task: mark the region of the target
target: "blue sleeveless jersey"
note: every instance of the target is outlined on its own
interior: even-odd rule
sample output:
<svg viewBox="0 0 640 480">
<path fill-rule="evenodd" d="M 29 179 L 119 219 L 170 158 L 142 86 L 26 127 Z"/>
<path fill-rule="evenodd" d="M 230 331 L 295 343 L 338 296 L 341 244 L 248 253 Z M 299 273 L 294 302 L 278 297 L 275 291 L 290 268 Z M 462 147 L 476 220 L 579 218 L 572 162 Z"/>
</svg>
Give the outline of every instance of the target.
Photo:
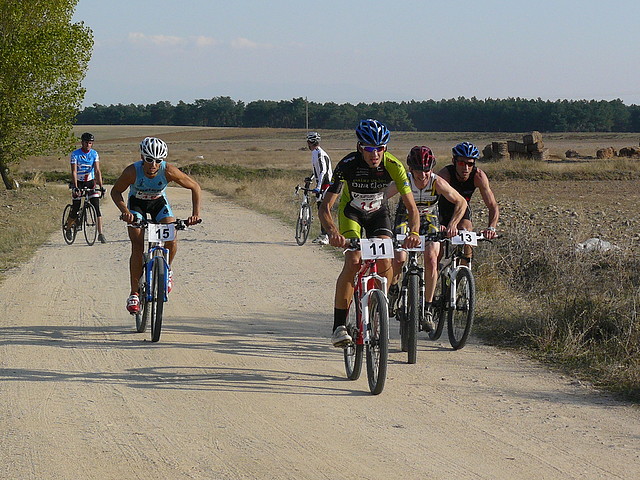
<svg viewBox="0 0 640 480">
<path fill-rule="evenodd" d="M 157 174 L 152 179 L 145 176 L 143 169 L 143 160 L 133 163 L 136 170 L 136 179 L 135 183 L 130 185 L 129 193 L 129 197 L 135 197 L 144 200 L 153 200 L 164 196 L 166 199 L 165 190 L 168 183 L 165 175 L 166 169 L 166 162 L 164 161 L 160 164 L 160 168 Z"/>
</svg>

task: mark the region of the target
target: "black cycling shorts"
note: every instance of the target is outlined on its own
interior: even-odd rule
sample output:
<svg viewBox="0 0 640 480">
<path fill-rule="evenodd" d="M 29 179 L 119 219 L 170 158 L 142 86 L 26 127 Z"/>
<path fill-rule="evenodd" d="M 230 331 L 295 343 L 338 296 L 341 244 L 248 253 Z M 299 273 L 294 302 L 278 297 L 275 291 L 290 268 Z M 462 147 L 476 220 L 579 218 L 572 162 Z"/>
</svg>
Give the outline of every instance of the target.
<svg viewBox="0 0 640 480">
<path fill-rule="evenodd" d="M 340 233 L 346 238 L 363 238 L 362 231 L 364 229 L 367 238 L 377 237 L 382 235 L 392 237 L 393 235 L 390 215 L 387 205 L 384 205 L 376 211 L 370 213 L 366 213 L 353 207 L 348 203 L 339 214 L 339 225 Z"/>
</svg>

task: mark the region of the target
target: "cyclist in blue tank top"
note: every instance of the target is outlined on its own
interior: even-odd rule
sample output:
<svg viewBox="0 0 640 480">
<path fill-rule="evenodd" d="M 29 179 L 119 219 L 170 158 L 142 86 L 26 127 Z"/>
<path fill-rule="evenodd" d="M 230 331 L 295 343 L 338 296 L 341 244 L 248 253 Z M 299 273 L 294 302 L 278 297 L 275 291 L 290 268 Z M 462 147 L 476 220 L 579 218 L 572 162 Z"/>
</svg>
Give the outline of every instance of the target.
<svg viewBox="0 0 640 480">
<path fill-rule="evenodd" d="M 175 218 L 165 193 L 166 185 L 172 181 L 192 191 L 192 213 L 187 220 L 188 225 L 196 224 L 200 219 L 201 188 L 197 182 L 176 167 L 166 163 L 168 148 L 165 142 L 158 138 L 147 137 L 140 143 L 141 160 L 128 166 L 115 183 L 111 191 L 111 197 L 122 214 L 121 219 L 128 223 L 134 222 L 136 218 L 145 218 L 148 214 L 155 223 L 172 223 Z M 134 315 L 139 311 L 138 281 L 143 271 L 144 231 L 138 228 L 129 228 L 128 232 L 131 243 L 130 272 L 131 291 L 127 303 L 127 310 Z M 169 251 L 169 264 L 172 265 L 177 249 L 177 239 L 164 244 Z M 173 276 L 170 268 L 169 273 L 168 290 L 171 291 L 173 284 Z M 129 188 L 128 201 L 124 202 L 123 193 Z"/>
</svg>

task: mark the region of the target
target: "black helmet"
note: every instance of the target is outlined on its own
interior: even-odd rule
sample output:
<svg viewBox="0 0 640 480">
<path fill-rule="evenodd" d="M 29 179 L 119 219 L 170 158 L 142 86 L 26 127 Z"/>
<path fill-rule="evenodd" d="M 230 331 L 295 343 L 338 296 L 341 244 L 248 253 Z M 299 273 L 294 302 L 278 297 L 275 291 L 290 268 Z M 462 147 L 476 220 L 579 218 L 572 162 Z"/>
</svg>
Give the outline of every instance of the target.
<svg viewBox="0 0 640 480">
<path fill-rule="evenodd" d="M 94 135 L 88 132 L 86 132 L 82 134 L 81 139 L 82 141 L 93 142 L 94 140 Z"/>
</svg>

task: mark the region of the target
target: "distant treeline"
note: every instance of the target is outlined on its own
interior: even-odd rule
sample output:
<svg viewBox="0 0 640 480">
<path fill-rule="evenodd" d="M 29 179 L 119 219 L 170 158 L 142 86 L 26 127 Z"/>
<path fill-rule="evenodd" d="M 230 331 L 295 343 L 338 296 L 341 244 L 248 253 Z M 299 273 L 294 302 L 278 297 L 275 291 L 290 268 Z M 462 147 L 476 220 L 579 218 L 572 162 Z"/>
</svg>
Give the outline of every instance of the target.
<svg viewBox="0 0 640 480">
<path fill-rule="evenodd" d="M 85 108 L 77 117 L 77 124 L 118 125 L 181 125 L 229 127 L 305 128 L 307 118 L 312 129 L 352 129 L 361 118 L 375 118 L 385 123 L 391 130 L 414 131 L 520 132 L 535 130 L 546 132 L 640 132 L 640 105 L 627 106 L 620 99 L 609 101 L 583 100 L 532 100 L 517 98 L 479 100 L 475 97 L 439 100 L 345 104 L 306 102 L 305 98 L 277 101 L 258 100 L 246 103 L 226 97 L 215 97 L 211 99 L 199 99 L 191 103 L 179 102 L 176 106 L 166 100 L 146 105 L 122 104 L 105 106 L 97 104 Z"/>
</svg>

